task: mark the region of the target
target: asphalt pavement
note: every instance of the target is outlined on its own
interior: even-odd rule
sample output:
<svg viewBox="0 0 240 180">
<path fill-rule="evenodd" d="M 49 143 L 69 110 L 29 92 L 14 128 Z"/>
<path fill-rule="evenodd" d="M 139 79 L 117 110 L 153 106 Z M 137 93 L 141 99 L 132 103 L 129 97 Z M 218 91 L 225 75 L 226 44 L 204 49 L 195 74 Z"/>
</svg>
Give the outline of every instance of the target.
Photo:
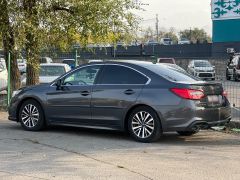
<svg viewBox="0 0 240 180">
<path fill-rule="evenodd" d="M 191 137 L 181 137 L 174 133 L 165 134 L 162 139 L 155 143 L 145 144 L 135 142 L 126 134 L 120 132 L 99 130 L 93 130 L 81 128 L 52 127 L 42 132 L 28 132 L 23 130 L 18 123 L 7 121 L 7 113 L 0 113 L 0 179 L 7 180 L 11 179 L 15 180 L 42 179 L 66 179 L 85 179 L 167 179 L 174 180 L 179 179 L 190 180 L 194 179 L 215 180 L 240 180 L 240 136 L 211 131 L 203 131 Z"/>
</svg>

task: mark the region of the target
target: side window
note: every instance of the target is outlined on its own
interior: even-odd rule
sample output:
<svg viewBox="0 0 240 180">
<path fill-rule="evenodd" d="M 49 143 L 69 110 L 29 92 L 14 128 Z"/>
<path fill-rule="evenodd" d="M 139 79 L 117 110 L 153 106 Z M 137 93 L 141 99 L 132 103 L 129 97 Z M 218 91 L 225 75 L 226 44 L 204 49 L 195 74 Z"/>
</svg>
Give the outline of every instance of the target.
<svg viewBox="0 0 240 180">
<path fill-rule="evenodd" d="M 100 84 L 120 84 L 118 85 L 125 84 L 146 84 L 148 80 L 149 79 L 140 73 L 132 69 L 126 67 L 115 65 L 106 65 L 104 68 L 104 70 L 103 75 L 101 79 Z"/>
<path fill-rule="evenodd" d="M 73 85 L 93 85 L 98 74 L 100 70 L 101 66 L 89 66 L 80 69 L 74 72 L 65 78 L 63 84 L 66 85 L 70 86 Z"/>
</svg>

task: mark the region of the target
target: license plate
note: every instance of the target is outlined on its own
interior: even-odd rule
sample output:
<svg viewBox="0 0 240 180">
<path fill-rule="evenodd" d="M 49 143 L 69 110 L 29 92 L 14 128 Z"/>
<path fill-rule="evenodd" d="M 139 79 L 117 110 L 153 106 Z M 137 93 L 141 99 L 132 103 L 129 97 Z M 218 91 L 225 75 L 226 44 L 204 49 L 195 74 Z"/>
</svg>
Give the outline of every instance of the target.
<svg viewBox="0 0 240 180">
<path fill-rule="evenodd" d="M 212 96 L 208 96 L 208 102 L 214 104 L 221 104 L 222 100 L 222 96 L 220 95 L 210 95 Z"/>
</svg>

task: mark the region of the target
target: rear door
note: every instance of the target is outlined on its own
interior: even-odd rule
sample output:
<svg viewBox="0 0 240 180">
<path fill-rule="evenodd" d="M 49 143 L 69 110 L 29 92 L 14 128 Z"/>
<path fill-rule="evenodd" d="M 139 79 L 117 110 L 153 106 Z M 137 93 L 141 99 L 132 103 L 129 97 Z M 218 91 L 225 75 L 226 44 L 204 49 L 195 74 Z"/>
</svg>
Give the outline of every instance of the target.
<svg viewBox="0 0 240 180">
<path fill-rule="evenodd" d="M 102 75 L 100 78 L 98 83 L 93 87 L 92 100 L 92 119 L 94 123 L 98 125 L 109 126 L 114 126 L 118 127 L 122 125 L 123 119 L 126 112 L 128 108 L 132 106 L 136 101 L 144 85 L 148 83 L 149 80 L 150 79 L 143 74 L 129 67 L 120 65 L 110 65 L 105 65 Z"/>
</svg>

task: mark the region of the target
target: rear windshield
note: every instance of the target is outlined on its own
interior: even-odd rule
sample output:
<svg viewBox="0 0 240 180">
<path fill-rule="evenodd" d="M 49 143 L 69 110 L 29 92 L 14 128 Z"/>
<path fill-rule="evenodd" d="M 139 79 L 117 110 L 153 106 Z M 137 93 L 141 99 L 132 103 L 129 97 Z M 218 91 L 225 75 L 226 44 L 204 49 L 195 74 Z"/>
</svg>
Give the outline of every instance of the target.
<svg viewBox="0 0 240 180">
<path fill-rule="evenodd" d="M 164 66 L 160 64 L 151 64 L 144 66 L 146 68 L 155 73 L 168 80 L 176 82 L 189 81 L 187 82 L 200 81 L 199 79 L 189 74 L 188 73 L 170 66 Z"/>
<path fill-rule="evenodd" d="M 65 72 L 65 68 L 62 66 L 41 66 L 40 69 L 40 76 L 60 76 L 64 74 Z"/>
</svg>

